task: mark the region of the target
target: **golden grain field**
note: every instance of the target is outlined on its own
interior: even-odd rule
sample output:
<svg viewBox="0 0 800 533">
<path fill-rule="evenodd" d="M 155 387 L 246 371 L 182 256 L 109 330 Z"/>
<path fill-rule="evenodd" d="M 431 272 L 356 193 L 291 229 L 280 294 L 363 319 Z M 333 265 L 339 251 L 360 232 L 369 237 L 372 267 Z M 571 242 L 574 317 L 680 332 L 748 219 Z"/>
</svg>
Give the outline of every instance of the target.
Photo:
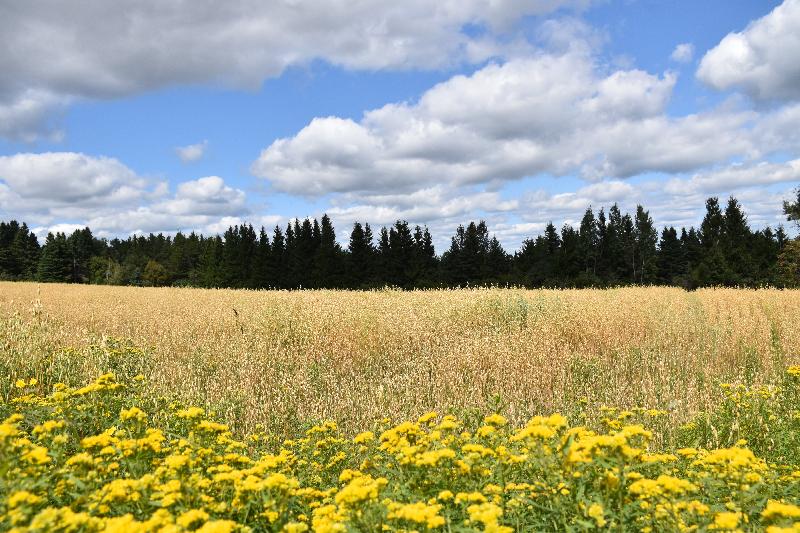
<svg viewBox="0 0 800 533">
<path fill-rule="evenodd" d="M 332 419 L 345 431 L 359 431 L 385 418 L 412 419 L 427 411 L 479 416 L 499 409 L 516 425 L 536 414 L 559 412 L 569 415 L 579 406 L 647 407 L 667 410 L 672 424 L 680 423 L 720 401 L 720 383 L 735 382 L 756 385 L 773 381 L 790 365 L 800 363 L 800 291 L 719 289 L 690 292 L 672 288 L 627 288 L 607 290 L 533 290 L 486 289 L 403 292 L 390 290 L 369 292 L 309 291 L 296 292 L 114 287 L 0 282 L 0 370 L 11 379 L 1 385 L 0 392 L 6 400 L 16 378 L 80 385 L 107 371 L 144 375 L 153 393 L 170 395 L 213 410 L 242 434 L 263 426 L 273 432 L 292 434 L 305 424 Z"/>
</svg>

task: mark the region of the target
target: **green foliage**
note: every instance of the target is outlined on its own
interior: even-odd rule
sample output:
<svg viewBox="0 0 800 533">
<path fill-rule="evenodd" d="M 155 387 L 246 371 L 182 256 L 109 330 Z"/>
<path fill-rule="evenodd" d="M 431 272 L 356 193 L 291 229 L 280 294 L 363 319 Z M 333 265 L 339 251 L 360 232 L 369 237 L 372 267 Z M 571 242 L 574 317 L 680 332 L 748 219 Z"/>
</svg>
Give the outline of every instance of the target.
<svg viewBox="0 0 800 533">
<path fill-rule="evenodd" d="M 712 412 L 700 414 L 682 429 L 680 439 L 686 445 L 705 447 L 726 447 L 733 446 L 742 441 L 759 456 L 771 462 L 782 464 L 800 465 L 800 366 L 790 367 L 783 380 L 778 386 L 752 388 L 741 384 L 723 384 L 725 398 Z"/>
<path fill-rule="evenodd" d="M 788 287 L 800 287 L 800 238 L 786 243 L 778 258 L 778 270 L 783 283 Z"/>
<path fill-rule="evenodd" d="M 150 286 L 157 287 L 166 285 L 169 280 L 169 276 L 165 267 L 156 261 L 150 259 L 145 266 L 142 275 L 142 280 L 146 286 Z"/>
<path fill-rule="evenodd" d="M 41 256 L 38 264 L 37 279 L 44 282 L 68 282 L 72 280 L 72 263 L 65 234 L 61 233 L 54 234 L 48 234 L 45 244 L 42 249 Z"/>
<path fill-rule="evenodd" d="M 239 439 L 208 410 L 150 395 L 143 375 L 122 379 L 109 372 L 78 388 L 59 384 L 46 387 L 35 379 L 17 380 L 13 400 L 0 403 L 0 528 L 21 530 L 218 531 L 322 532 L 427 530 L 459 533 L 531 531 L 747 531 L 800 526 L 798 455 L 771 455 L 769 462 L 741 441 L 719 448 L 652 449 L 652 428 L 665 413 L 657 411 L 603 409 L 603 429 L 573 426 L 560 414 L 533 417 L 523 427 L 512 427 L 499 412 L 506 407 L 499 398 L 491 398 L 486 406 L 493 414 L 466 413 L 464 419 L 430 412 L 412 421 L 386 421 L 355 436 L 342 434 L 334 422 L 316 423 L 289 439 L 260 432 Z M 800 368 L 793 368 L 785 385 L 798 393 Z M 744 424 L 741 432 L 754 441 L 762 426 Z M 794 426 L 776 424 L 789 440 Z M 769 403 L 783 400 L 763 397 Z"/>
<path fill-rule="evenodd" d="M 468 286 L 587 287 L 663 284 L 676 285 L 691 289 L 703 286 L 795 286 L 798 282 L 796 252 L 782 228 L 753 231 L 738 201 L 731 197 L 723 210 L 717 198 L 708 198 L 701 228 L 663 228 L 660 238 L 649 212 L 639 205 L 632 216 L 621 211 L 617 203 L 595 215 L 591 208 L 586 210 L 578 228 L 566 224 L 560 229 L 548 222 L 542 235 L 524 240 L 519 250 L 512 256 L 504 250 L 496 235 L 492 235 L 484 220 L 457 227 L 449 248 L 438 258 L 428 227 L 412 226 L 404 219 L 382 228 L 375 243 L 370 224 L 354 223 L 346 250 L 337 241 L 334 227 L 327 214 L 318 219 L 293 219 L 285 228 L 275 227 L 271 235 L 248 224 L 231 226 L 220 236 L 184 235 L 134 235 L 125 240 L 95 238 L 88 227 L 66 234 L 49 235 L 41 252 L 35 235 L 15 221 L 0 224 L 0 279 L 112 284 L 193 286 L 256 289 L 338 288 L 369 289 L 391 286 L 405 289 Z M 783 206 L 789 220 L 798 220 L 797 203 L 788 202 Z"/>
</svg>

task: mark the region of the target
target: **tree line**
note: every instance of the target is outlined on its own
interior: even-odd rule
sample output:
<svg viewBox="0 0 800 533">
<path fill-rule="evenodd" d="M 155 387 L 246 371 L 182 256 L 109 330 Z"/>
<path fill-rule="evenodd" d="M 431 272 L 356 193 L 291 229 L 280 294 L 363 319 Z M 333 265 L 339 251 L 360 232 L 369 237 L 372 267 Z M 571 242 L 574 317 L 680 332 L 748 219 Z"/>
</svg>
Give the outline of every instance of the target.
<svg viewBox="0 0 800 533">
<path fill-rule="evenodd" d="M 330 218 L 294 220 L 284 228 L 277 226 L 270 231 L 247 224 L 232 226 L 222 235 L 206 236 L 194 233 L 134 235 L 124 239 L 97 239 L 88 227 L 70 233 L 49 233 L 42 246 L 26 224 L 13 221 L 0 223 L 0 279 L 124 285 L 220 287 L 258 289 L 337 288 L 364 289 L 387 286 L 407 288 L 455 287 L 485 285 L 537 287 L 600 287 L 637 284 L 675 285 L 691 289 L 704 286 L 800 286 L 800 240 L 788 238 L 783 227 L 752 230 L 738 201 L 732 196 L 723 207 L 717 198 L 707 199 L 705 217 L 698 228 L 664 227 L 659 234 L 648 211 L 638 205 L 634 214 L 623 214 L 616 204 L 595 213 L 591 207 L 586 210 L 578 227 L 547 224 L 543 234 L 524 240 L 519 250 L 510 255 L 482 220 L 457 227 L 448 250 L 437 256 L 429 229 L 400 220 L 374 234 L 369 223 L 354 222 L 346 248 L 339 244 Z M 800 189 L 797 200 L 783 205 L 788 220 L 800 221 Z"/>
</svg>

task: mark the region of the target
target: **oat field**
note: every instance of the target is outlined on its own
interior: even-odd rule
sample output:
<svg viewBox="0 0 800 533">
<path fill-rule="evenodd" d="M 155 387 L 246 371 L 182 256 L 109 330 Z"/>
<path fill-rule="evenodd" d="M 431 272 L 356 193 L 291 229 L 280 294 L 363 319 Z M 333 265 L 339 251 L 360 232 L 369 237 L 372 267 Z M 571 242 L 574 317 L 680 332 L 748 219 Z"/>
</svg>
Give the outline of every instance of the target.
<svg viewBox="0 0 800 533">
<path fill-rule="evenodd" d="M 772 290 L 684 290 L 663 288 L 563 291 L 492 290 L 335 292 L 267 292 L 0 283 L 0 510 L 0 528 L 27 531 L 381 531 L 797 531 L 800 516 L 800 292 Z"/>
<path fill-rule="evenodd" d="M 0 369 L 12 379 L 36 377 L 42 383 L 64 382 L 76 386 L 108 371 L 132 375 L 142 373 L 157 393 L 176 393 L 184 401 L 210 407 L 244 433 L 258 425 L 289 434 L 305 423 L 335 419 L 344 429 L 355 430 L 387 417 L 412 418 L 432 410 L 462 415 L 475 410 L 484 412 L 501 407 L 512 422 L 521 423 L 537 413 L 571 412 L 578 403 L 664 409 L 679 423 L 719 401 L 718 384 L 732 382 L 754 385 L 772 382 L 787 366 L 800 363 L 800 291 L 702 290 L 691 292 L 669 288 L 552 291 L 494 290 L 337 292 L 333 291 L 281 292 L 0 283 Z M 0 384 L 0 396 L 8 399 L 10 384 Z"/>
</svg>

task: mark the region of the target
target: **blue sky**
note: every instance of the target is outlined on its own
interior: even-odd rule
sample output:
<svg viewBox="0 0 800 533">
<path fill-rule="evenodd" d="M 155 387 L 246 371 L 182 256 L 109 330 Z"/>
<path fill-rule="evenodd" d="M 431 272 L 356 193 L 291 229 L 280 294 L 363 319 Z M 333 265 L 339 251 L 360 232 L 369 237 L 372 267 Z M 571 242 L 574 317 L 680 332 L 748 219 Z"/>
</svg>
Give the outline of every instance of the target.
<svg viewBox="0 0 800 533">
<path fill-rule="evenodd" d="M 35 0 L 18 7 L 0 6 L 0 67 L 5 74 L 0 81 L 0 219 L 23 219 L 40 233 L 89 225 L 100 236 L 124 236 L 134 232 L 221 231 L 230 223 L 284 224 L 291 218 L 330 214 L 343 241 L 354 219 L 385 226 L 397 219 L 430 226 L 440 249 L 458 224 L 483 217 L 509 250 L 550 222 L 575 223 L 589 204 L 596 208 L 618 202 L 627 210 L 641 202 L 659 224 L 698 224 L 706 196 L 738 196 L 756 227 L 781 223 L 780 205 L 800 180 L 800 139 L 794 126 L 800 116 L 800 62 L 787 59 L 800 56 L 800 1 L 527 0 L 442 2 L 435 10 L 429 2 L 410 1 L 401 6 L 375 1 L 362 2 L 357 10 L 341 0 L 292 3 L 233 1 L 220 13 L 212 2 L 122 1 L 115 10 L 97 0 L 66 8 L 55 0 Z"/>
</svg>

